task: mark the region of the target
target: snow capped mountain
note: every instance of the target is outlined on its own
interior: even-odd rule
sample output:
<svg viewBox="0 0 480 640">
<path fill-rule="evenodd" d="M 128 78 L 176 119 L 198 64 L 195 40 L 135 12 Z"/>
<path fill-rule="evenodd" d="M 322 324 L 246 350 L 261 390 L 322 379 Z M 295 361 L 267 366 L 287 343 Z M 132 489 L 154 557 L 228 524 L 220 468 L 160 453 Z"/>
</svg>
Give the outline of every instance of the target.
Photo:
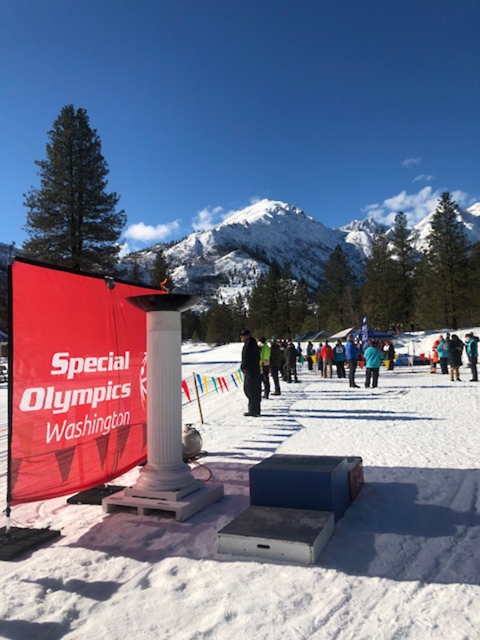
<svg viewBox="0 0 480 640">
<path fill-rule="evenodd" d="M 297 207 L 278 201 L 263 200 L 240 211 L 235 212 L 209 230 L 195 233 L 165 251 L 165 255 L 173 270 L 172 275 L 177 289 L 205 295 L 216 295 L 222 300 L 229 300 L 250 290 L 260 275 L 266 273 L 273 260 L 281 267 L 289 265 L 296 280 L 303 279 L 313 291 L 319 286 L 325 262 L 339 243 L 360 270 L 364 258 L 354 245 L 345 243 L 345 233 L 340 230 L 327 228 L 321 223 L 307 216 Z"/>
<path fill-rule="evenodd" d="M 211 301 L 215 297 L 224 301 L 231 301 L 241 294 L 249 293 L 261 274 L 266 273 L 274 260 L 281 268 L 289 264 L 294 279 L 303 279 L 312 291 L 320 286 L 325 263 L 336 246 L 340 245 L 355 272 L 361 277 L 366 257 L 370 256 L 374 235 L 382 230 L 388 233 L 389 229 L 371 218 L 360 221 L 356 220 L 338 229 L 328 228 L 318 221 L 308 216 L 300 209 L 284 202 L 265 199 L 241 210 L 230 213 L 224 220 L 209 230 L 196 232 L 164 250 L 165 258 L 169 264 L 176 291 L 200 294 L 205 301 Z M 480 242 L 480 202 L 459 211 L 459 218 L 464 225 L 468 240 L 473 243 Z M 128 269 L 134 257 L 145 272 L 151 271 L 157 249 L 157 245 L 127 256 L 122 260 L 122 266 Z M 433 216 L 432 212 L 412 229 L 412 241 L 417 251 L 425 248 Z M 11 247 L 0 242 L 0 267 L 5 266 Z"/>
<path fill-rule="evenodd" d="M 480 242 L 480 203 L 477 203 L 465 209 L 459 209 L 458 219 L 463 223 L 465 229 L 467 240 L 472 244 Z M 431 225 L 434 213 L 434 211 L 428 215 L 415 226 L 412 231 L 412 237 L 415 248 L 419 251 L 425 250 L 427 246 L 427 242 L 431 229 Z"/>
<path fill-rule="evenodd" d="M 346 233 L 344 241 L 356 247 L 365 257 L 369 257 L 371 253 L 373 239 L 375 234 L 381 231 L 387 231 L 387 227 L 380 224 L 372 218 L 367 218 L 366 220 L 362 221 L 355 220 L 348 224 L 340 228 L 340 230 Z"/>
</svg>

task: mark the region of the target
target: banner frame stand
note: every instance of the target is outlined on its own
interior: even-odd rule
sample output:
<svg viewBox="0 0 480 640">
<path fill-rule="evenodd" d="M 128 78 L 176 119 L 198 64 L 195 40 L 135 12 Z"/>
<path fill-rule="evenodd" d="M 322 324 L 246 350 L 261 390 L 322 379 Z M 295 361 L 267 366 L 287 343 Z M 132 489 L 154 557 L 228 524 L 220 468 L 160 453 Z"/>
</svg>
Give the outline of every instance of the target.
<svg viewBox="0 0 480 640">
<path fill-rule="evenodd" d="M 75 494 L 69 497 L 66 502 L 71 505 L 96 505 L 101 506 L 103 499 L 126 488 L 126 486 L 102 484 L 87 490 Z"/>
<path fill-rule="evenodd" d="M 27 552 L 42 546 L 61 535 L 60 531 L 44 528 L 39 529 L 23 527 L 10 527 L 11 501 L 11 452 L 12 430 L 13 384 L 13 352 L 14 346 L 12 293 L 13 289 L 12 268 L 12 261 L 10 258 L 8 266 L 8 281 L 7 290 L 8 302 L 7 306 L 9 339 L 8 352 L 8 431 L 7 454 L 7 490 L 5 515 L 6 513 L 6 526 L 0 529 L 0 561 L 10 561 Z"/>
</svg>

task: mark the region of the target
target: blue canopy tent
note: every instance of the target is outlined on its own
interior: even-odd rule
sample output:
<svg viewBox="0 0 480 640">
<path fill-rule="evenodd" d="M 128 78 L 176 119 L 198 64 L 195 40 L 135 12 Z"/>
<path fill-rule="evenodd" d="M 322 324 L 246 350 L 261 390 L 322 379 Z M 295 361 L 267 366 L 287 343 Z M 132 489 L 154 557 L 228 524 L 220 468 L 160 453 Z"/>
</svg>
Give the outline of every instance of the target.
<svg viewBox="0 0 480 640">
<path fill-rule="evenodd" d="M 386 340 L 394 338 L 394 334 L 390 332 L 384 332 L 376 331 L 368 328 L 368 339 Z M 362 334 L 361 329 L 353 332 L 354 338 L 361 338 Z"/>
</svg>

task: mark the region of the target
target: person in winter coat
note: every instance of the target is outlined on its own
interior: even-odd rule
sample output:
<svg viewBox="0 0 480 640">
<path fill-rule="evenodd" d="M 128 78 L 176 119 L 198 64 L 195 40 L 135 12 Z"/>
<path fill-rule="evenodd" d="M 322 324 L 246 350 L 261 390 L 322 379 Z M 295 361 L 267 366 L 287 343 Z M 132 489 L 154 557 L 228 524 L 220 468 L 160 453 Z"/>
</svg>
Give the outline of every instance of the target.
<svg viewBox="0 0 480 640">
<path fill-rule="evenodd" d="M 248 411 L 243 414 L 246 416 L 258 417 L 261 413 L 260 407 L 261 401 L 261 383 L 260 360 L 260 350 L 256 341 L 252 336 L 248 329 L 243 329 L 240 334 L 240 338 L 243 343 L 241 362 L 241 369 L 244 381 L 244 392 L 248 399 Z"/>
<path fill-rule="evenodd" d="M 394 369 L 395 349 L 392 341 L 387 341 L 386 346 L 387 346 L 386 353 L 386 359 L 387 357 L 389 363 L 388 366 L 388 370 L 391 371 Z"/>
<path fill-rule="evenodd" d="M 269 378 L 270 372 L 270 355 L 271 351 L 265 337 L 261 337 L 259 341 L 260 355 L 260 361 L 261 375 L 263 386 L 263 398 L 268 399 L 270 392 L 270 382 Z"/>
<path fill-rule="evenodd" d="M 437 346 L 437 353 L 438 353 L 441 370 L 441 373 L 445 375 L 448 374 L 448 357 L 447 340 L 450 340 L 450 335 L 448 332 L 445 339 L 441 334 L 439 343 Z"/>
<path fill-rule="evenodd" d="M 274 390 L 271 395 L 277 396 L 282 394 L 281 393 L 279 378 L 282 362 L 283 354 L 281 349 L 275 337 L 272 337 L 271 341 L 270 350 L 270 371 L 274 384 Z"/>
<path fill-rule="evenodd" d="M 467 344 L 466 342 L 466 350 L 468 358 L 472 376 L 470 381 L 478 381 L 477 363 L 478 361 L 478 344 L 476 336 L 472 332 L 466 335 Z"/>
<path fill-rule="evenodd" d="M 298 354 L 293 342 L 289 338 L 285 352 L 285 362 L 287 378 L 287 383 L 292 383 L 292 375 L 296 384 L 299 382 L 297 375 L 297 360 Z"/>
<path fill-rule="evenodd" d="M 317 352 L 316 356 L 317 370 L 321 375 L 323 378 L 323 364 L 322 353 L 321 351 L 323 347 L 323 343 L 320 343 Z"/>
<path fill-rule="evenodd" d="M 345 353 L 348 366 L 349 370 L 349 386 L 352 388 L 360 388 L 355 382 L 355 374 L 358 362 L 359 354 L 359 350 L 357 345 L 355 344 L 353 336 L 349 336 L 345 348 Z"/>
<path fill-rule="evenodd" d="M 333 350 L 334 352 L 334 361 L 337 371 L 337 378 L 346 378 L 345 365 L 345 349 L 342 344 L 341 340 L 338 340 Z"/>
<path fill-rule="evenodd" d="M 439 357 L 438 353 L 437 348 L 440 342 L 440 338 L 437 338 L 434 342 L 430 353 L 431 373 L 436 375 L 437 365 L 439 362 Z"/>
<path fill-rule="evenodd" d="M 372 387 L 375 388 L 378 386 L 379 371 L 381 362 L 384 358 L 383 353 L 370 341 L 368 341 L 368 345 L 364 352 L 366 372 L 365 387 L 370 388 L 370 382 L 372 382 Z"/>
<path fill-rule="evenodd" d="M 462 364 L 462 353 L 464 345 L 462 341 L 460 340 L 456 334 L 452 334 L 451 339 L 447 340 L 446 344 L 448 355 L 448 362 L 450 373 L 450 381 L 461 381 L 459 375 L 459 369 Z"/>
<path fill-rule="evenodd" d="M 307 362 L 308 370 L 312 371 L 313 369 L 313 361 L 312 356 L 316 355 L 315 354 L 315 351 L 312 342 L 308 342 L 306 350 Z"/>
<path fill-rule="evenodd" d="M 332 365 L 334 354 L 332 347 L 329 345 L 328 340 L 326 340 L 321 350 L 321 355 L 323 363 L 323 377 L 327 378 L 327 372 L 329 378 L 332 378 Z"/>
</svg>

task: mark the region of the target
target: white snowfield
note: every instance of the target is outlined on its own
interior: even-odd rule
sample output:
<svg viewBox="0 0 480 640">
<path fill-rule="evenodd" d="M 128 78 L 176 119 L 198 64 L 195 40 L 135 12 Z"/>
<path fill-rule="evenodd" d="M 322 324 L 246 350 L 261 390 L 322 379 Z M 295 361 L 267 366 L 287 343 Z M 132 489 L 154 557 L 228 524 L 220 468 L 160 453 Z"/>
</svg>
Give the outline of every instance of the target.
<svg viewBox="0 0 480 640">
<path fill-rule="evenodd" d="M 382 368 L 378 390 L 363 388 L 364 372 L 357 373 L 358 389 L 349 389 L 348 380 L 324 379 L 302 367 L 299 384 L 282 384 L 282 395 L 262 402 L 262 418 L 243 417 L 247 402 L 241 389 L 209 394 L 202 402 L 205 424 L 199 425 L 197 402 L 183 406 L 183 421 L 199 426 L 207 455 L 193 473 L 207 480 L 209 473 L 225 487 L 225 498 L 181 524 L 170 515 L 139 516 L 131 510 L 104 514 L 100 506 L 69 506 L 64 498 L 18 506 L 12 511 L 12 525 L 61 529 L 61 538 L 13 562 L 0 562 L 0 637 L 12 640 L 109 640 L 142 639 L 201 640 L 419 639 L 472 640 L 480 638 L 480 450 L 479 417 L 480 384 L 471 382 L 467 366 L 461 368 L 461 382 L 450 382 L 448 375 L 432 375 L 428 366 L 396 368 L 392 373 Z M 315 565 L 306 566 L 218 554 L 216 533 L 249 505 L 248 469 L 273 453 L 320 455 L 355 455 L 363 457 L 366 483 L 357 499 L 336 524 L 335 532 Z M 215 348 L 187 345 L 183 348 L 184 378 L 194 372 L 216 375 L 238 368 L 241 344 Z M 7 430 L 7 388 L 0 384 L 0 495 L 5 495 Z M 418 334 L 415 353 L 426 352 L 435 337 Z M 133 484 L 139 469 L 115 481 L 119 484 Z"/>
</svg>

